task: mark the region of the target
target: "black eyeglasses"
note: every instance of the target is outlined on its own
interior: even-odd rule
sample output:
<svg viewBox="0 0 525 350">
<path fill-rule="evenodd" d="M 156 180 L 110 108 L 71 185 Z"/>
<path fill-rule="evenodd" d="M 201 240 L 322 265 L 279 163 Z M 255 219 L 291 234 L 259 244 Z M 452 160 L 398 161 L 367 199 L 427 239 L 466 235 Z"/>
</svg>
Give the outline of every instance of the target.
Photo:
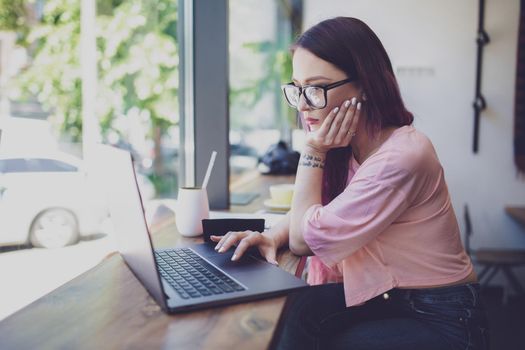
<svg viewBox="0 0 525 350">
<path fill-rule="evenodd" d="M 301 95 L 304 95 L 306 103 L 313 109 L 321 109 L 327 106 L 327 91 L 353 81 L 354 79 L 348 78 L 328 85 L 320 86 L 308 85 L 301 87 L 297 86 L 293 83 L 289 83 L 281 86 L 283 92 L 287 102 L 292 108 L 297 108 Z"/>
</svg>

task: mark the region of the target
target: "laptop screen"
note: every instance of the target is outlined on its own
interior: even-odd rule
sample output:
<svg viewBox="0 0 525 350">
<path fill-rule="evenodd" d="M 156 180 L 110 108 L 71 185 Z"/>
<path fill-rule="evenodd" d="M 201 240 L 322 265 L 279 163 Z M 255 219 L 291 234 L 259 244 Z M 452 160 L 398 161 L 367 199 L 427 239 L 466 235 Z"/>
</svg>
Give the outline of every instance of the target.
<svg viewBox="0 0 525 350">
<path fill-rule="evenodd" d="M 97 145 L 94 149 L 95 165 L 94 174 L 106 193 L 108 198 L 109 210 L 115 231 L 117 247 L 128 266 L 161 307 L 167 310 L 165 295 L 156 266 L 151 239 L 147 226 L 144 214 L 144 208 L 141 200 L 131 156 L 129 152 L 106 145 Z"/>
</svg>

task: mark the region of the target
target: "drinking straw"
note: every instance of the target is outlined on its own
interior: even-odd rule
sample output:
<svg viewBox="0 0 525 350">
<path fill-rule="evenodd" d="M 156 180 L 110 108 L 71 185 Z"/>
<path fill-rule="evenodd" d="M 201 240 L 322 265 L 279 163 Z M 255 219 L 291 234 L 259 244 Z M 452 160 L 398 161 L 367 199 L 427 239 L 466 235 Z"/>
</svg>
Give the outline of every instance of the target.
<svg viewBox="0 0 525 350">
<path fill-rule="evenodd" d="M 209 162 L 208 166 L 203 183 L 202 188 L 205 189 L 206 189 L 211 173 L 212 169 L 214 165 L 215 160 L 217 153 L 216 151 L 213 151 Z"/>
</svg>

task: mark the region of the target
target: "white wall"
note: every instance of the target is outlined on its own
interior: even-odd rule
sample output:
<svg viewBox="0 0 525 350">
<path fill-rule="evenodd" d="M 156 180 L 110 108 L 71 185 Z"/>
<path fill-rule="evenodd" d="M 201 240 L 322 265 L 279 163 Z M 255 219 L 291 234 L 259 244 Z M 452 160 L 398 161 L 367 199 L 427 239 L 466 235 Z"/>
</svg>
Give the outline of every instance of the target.
<svg viewBox="0 0 525 350">
<path fill-rule="evenodd" d="M 525 248 L 525 229 L 504 213 L 504 206 L 511 204 L 525 205 L 525 178 L 518 178 L 513 158 L 514 89 L 515 85 L 519 0 L 486 0 L 485 27 L 492 41 L 484 49 L 482 90 L 489 108 L 481 116 L 479 154 L 472 154 L 473 116 L 472 104 L 475 85 L 476 41 L 478 0 L 423 0 L 329 0 L 325 1 L 305 0 L 305 29 L 324 19 L 337 16 L 357 17 L 369 25 L 380 38 L 391 58 L 407 106 L 415 115 L 415 126 L 428 135 L 434 144 L 444 167 L 449 188 L 460 224 L 463 230 L 463 205 L 468 202 L 475 231 L 471 244 L 474 248 L 483 246 Z M 525 276 L 525 271 L 521 270 L 520 275 Z"/>
</svg>

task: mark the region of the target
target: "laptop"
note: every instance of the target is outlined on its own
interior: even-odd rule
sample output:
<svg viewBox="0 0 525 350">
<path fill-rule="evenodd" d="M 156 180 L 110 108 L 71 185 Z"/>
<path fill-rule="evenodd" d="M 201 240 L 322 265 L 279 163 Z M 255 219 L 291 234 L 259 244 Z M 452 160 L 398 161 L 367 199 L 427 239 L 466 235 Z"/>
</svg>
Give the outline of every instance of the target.
<svg viewBox="0 0 525 350">
<path fill-rule="evenodd" d="M 309 286 L 304 281 L 254 255 L 243 256 L 239 261 L 232 262 L 233 249 L 222 254 L 215 251 L 213 243 L 192 244 L 187 246 L 168 249 L 154 249 L 146 222 L 143 203 L 141 199 L 131 156 L 129 152 L 105 145 L 98 145 L 94 150 L 96 175 L 106 189 L 111 217 L 114 225 L 118 249 L 129 268 L 162 309 L 168 313 L 175 313 L 201 309 L 280 295 Z"/>
</svg>

